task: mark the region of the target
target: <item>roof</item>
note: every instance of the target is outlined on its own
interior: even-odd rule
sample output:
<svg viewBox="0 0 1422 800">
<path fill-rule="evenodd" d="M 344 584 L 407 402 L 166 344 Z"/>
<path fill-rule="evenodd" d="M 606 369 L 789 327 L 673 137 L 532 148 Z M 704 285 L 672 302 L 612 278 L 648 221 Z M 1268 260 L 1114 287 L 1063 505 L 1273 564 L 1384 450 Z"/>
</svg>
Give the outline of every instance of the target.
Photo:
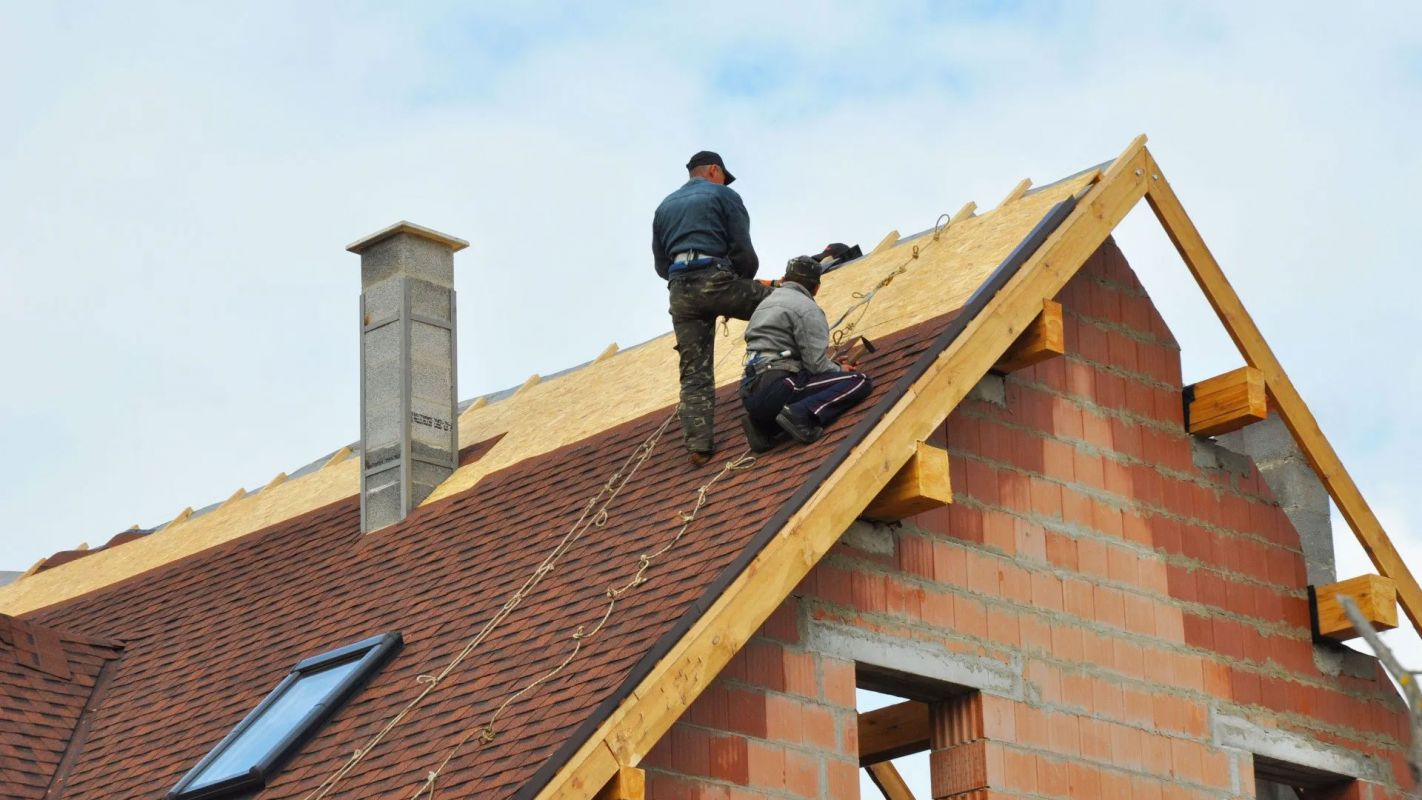
<svg viewBox="0 0 1422 800">
<path fill-rule="evenodd" d="M 65 797 L 135 796 L 170 787 L 300 659 L 389 630 L 400 630 L 407 644 L 350 706 L 339 713 L 279 776 L 271 796 L 303 797 L 422 687 L 417 676 L 436 672 L 454 656 L 531 573 L 620 464 L 668 419 L 669 407 L 492 474 L 468 490 L 426 507 L 388 531 L 361 537 L 357 498 L 345 499 L 261 532 L 38 614 L 37 619 L 82 631 L 105 631 L 130 643 Z M 728 472 L 714 487 L 693 528 L 647 572 L 648 582 L 620 598 L 605 630 L 590 638 L 559 678 L 515 701 L 498 723 L 499 735 L 489 746 L 467 746 L 443 773 L 438 785 L 458 796 L 510 796 L 568 742 L 568 730 L 588 721 L 675 628 L 825 458 L 850 435 L 872 405 L 866 403 L 814 447 L 778 449 L 748 469 Z M 624 584 L 638 568 L 638 556 L 667 544 L 680 527 L 674 510 L 687 507 L 715 469 L 694 470 L 685 461 L 673 426 L 608 510 L 607 523 L 591 529 L 520 608 L 341 785 L 340 797 L 371 796 L 415 787 L 464 733 L 477 729 L 503 700 L 569 655 L 575 628 L 595 623 L 606 606 L 606 588 Z M 950 316 L 942 316 L 884 339 L 875 366 L 880 397 L 913 365 Z M 736 398 L 728 388 L 718 393 L 719 418 L 731 419 Z M 164 709 L 155 711 L 150 698 L 155 685 L 165 687 Z M 737 434 L 729 444 L 733 454 L 745 447 Z"/>
<path fill-rule="evenodd" d="M 681 457 L 674 425 L 675 359 L 668 336 L 522 389 L 497 402 L 474 403 L 460 415 L 460 446 L 481 445 L 407 521 L 370 535 L 359 533 L 356 460 L 342 456 L 303 476 L 0 588 L 0 609 L 31 611 L 35 621 L 125 642 L 124 656 L 70 778 L 67 798 L 131 796 L 168 787 L 234 725 L 297 660 L 392 629 L 404 633 L 404 650 L 304 748 L 263 796 L 304 797 L 334 773 L 341 777 L 330 797 L 415 790 L 448 754 L 437 785 L 464 795 L 538 797 L 598 789 L 619 764 L 635 764 L 891 477 L 1141 198 L 1150 200 L 1249 362 L 1263 371 L 1282 415 L 1317 464 L 1344 514 L 1403 589 L 1407 574 L 1326 441 L 1181 211 L 1140 138 L 1110 165 L 1010 199 L 982 217 L 965 208 L 952 223 L 906 241 L 894 234 L 867 256 L 827 276 L 819 298 L 834 318 L 846 310 L 845 329 L 874 338 L 879 351 L 865 366 L 877 382 L 873 394 L 813 446 L 777 449 L 745 469 L 692 468 Z M 744 447 L 732 425 L 740 343 L 738 325 L 718 343 L 718 411 L 727 459 Z M 515 594 L 551 552 L 562 555 L 527 597 Z M 608 591 L 637 577 L 643 554 L 654 554 L 644 577 L 610 603 Z M 476 733 L 510 696 L 490 742 Z M 705 504 L 683 530 L 683 517 L 711 479 Z M 372 736 L 404 708 L 410 711 L 371 748 Z M 503 610 L 508 619 L 481 639 L 480 631 Z M 468 648 L 447 677 L 430 680 Z M 356 747 L 369 752 L 342 774 Z"/>
<path fill-rule="evenodd" d="M 5 796 L 17 798 L 45 798 L 52 784 L 58 786 L 64 781 L 59 768 L 68 747 L 80 729 L 80 722 L 105 673 L 105 666 L 118 657 L 121 648 L 115 643 L 82 636 L 0 614 L 0 696 L 6 699 L 4 714 L 0 716 L 0 785 L 6 788 Z"/>
</svg>

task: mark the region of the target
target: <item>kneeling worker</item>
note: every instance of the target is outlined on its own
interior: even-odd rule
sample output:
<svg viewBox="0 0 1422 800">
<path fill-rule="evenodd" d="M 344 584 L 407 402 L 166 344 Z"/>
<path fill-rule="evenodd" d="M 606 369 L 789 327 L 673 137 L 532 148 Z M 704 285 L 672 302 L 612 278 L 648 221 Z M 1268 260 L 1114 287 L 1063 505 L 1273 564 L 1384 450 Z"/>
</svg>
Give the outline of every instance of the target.
<svg viewBox="0 0 1422 800">
<path fill-rule="evenodd" d="M 849 370 L 828 357 L 829 331 L 825 314 L 813 299 L 819 288 L 822 265 L 811 257 L 801 256 L 789 261 L 782 284 L 754 310 L 745 332 L 747 363 L 740 393 L 747 415 L 743 423 L 751 448 L 759 453 L 774 446 L 782 431 L 801 443 L 813 442 L 821 436 L 824 428 L 869 394 L 873 384 L 866 374 Z"/>
</svg>

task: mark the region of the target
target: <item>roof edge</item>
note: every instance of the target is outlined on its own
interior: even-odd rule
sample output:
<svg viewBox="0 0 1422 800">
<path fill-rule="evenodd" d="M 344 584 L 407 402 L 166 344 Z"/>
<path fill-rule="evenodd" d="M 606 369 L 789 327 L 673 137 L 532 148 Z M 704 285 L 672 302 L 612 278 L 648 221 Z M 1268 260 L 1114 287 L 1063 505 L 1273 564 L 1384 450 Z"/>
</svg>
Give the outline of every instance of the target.
<svg viewBox="0 0 1422 800">
<path fill-rule="evenodd" d="M 714 585 L 638 665 L 621 686 L 515 796 L 519 800 L 561 797 L 567 791 L 598 790 L 618 765 L 636 765 L 833 544 L 857 515 L 856 498 L 872 497 L 910 456 L 915 443 L 924 439 L 961 400 L 1039 310 L 1042 298 L 1054 296 L 1146 193 L 1146 136 L 1138 136 L 1046 235 L 1015 268 L 1005 269 L 1018 253 L 1016 249 L 965 304 L 961 325 L 951 324 L 920 362 L 880 403 L 881 413 L 868 415 L 835 452 Z M 754 593 L 747 589 L 752 579 L 758 581 Z"/>
</svg>

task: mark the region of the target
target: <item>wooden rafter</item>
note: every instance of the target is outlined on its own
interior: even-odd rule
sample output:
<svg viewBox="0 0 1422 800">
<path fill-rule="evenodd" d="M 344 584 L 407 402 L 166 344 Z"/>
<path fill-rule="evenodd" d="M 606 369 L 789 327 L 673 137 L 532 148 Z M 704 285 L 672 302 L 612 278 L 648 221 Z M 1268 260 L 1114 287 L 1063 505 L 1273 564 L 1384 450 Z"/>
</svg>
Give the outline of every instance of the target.
<svg viewBox="0 0 1422 800">
<path fill-rule="evenodd" d="M 1041 310 L 1043 299 L 1055 296 L 1145 193 L 1146 139 L 1140 135 L 1082 196 L 1069 216 L 903 395 L 766 545 L 539 792 L 538 798 L 587 797 L 599 790 L 619 767 L 639 762 L 860 514 L 868 498 L 874 497 L 999 358 Z"/>
<path fill-rule="evenodd" d="M 1383 631 L 1398 627 L 1396 584 L 1389 578 L 1376 575 L 1364 575 L 1314 588 L 1316 635 L 1340 641 L 1356 638 L 1360 635 L 1338 598 L 1342 595 L 1352 598 L 1359 611 L 1375 630 Z"/>
<path fill-rule="evenodd" d="M 917 701 L 907 701 L 859 714 L 858 721 L 858 740 L 860 765 L 866 766 L 928 749 L 930 745 L 930 711 L 927 704 Z"/>
<path fill-rule="evenodd" d="M 1188 386 L 1184 389 L 1187 430 L 1193 435 L 1212 436 L 1231 432 L 1268 417 L 1268 408 L 1265 381 L 1260 370 L 1246 366 Z"/>
<path fill-rule="evenodd" d="M 948 452 L 942 448 L 919 442 L 909 460 L 864 508 L 862 516 L 868 519 L 883 521 L 897 521 L 951 503 L 952 499 Z"/>
<path fill-rule="evenodd" d="M 1052 358 L 1065 354 L 1065 343 L 1063 310 L 1061 304 L 1053 300 L 1046 300 L 1043 304 L 1043 309 L 994 366 L 995 371 L 1005 373 L 1016 371 Z"/>
<path fill-rule="evenodd" d="M 612 776 L 593 800 L 645 800 L 645 775 L 643 770 L 631 767 L 621 767 Z"/>
<path fill-rule="evenodd" d="M 897 769 L 891 762 L 885 761 L 866 767 L 871 779 L 880 790 L 886 800 L 915 800 L 915 797 Z"/>
<path fill-rule="evenodd" d="M 1394 580 L 1400 602 L 1415 628 L 1422 634 L 1422 590 L 1317 423 L 1313 415 L 1256 326 L 1153 158 L 1146 152 L 1146 166 L 1149 182 L 1146 199 L 1248 365 L 1262 372 L 1272 406 L 1284 422 L 1379 573 Z"/>
</svg>

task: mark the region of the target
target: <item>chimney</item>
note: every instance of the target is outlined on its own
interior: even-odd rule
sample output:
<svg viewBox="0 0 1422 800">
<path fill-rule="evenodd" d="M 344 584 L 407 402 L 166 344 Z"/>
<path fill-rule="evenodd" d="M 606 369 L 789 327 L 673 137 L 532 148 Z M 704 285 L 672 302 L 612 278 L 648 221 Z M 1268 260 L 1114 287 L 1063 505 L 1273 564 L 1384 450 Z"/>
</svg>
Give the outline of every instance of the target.
<svg viewBox="0 0 1422 800">
<path fill-rule="evenodd" d="M 468 246 L 468 242 L 403 221 L 348 245 L 347 250 L 361 256 L 361 525 L 367 533 L 401 521 L 455 469 L 457 458 L 455 295 L 453 288 L 453 253 Z"/>
</svg>

